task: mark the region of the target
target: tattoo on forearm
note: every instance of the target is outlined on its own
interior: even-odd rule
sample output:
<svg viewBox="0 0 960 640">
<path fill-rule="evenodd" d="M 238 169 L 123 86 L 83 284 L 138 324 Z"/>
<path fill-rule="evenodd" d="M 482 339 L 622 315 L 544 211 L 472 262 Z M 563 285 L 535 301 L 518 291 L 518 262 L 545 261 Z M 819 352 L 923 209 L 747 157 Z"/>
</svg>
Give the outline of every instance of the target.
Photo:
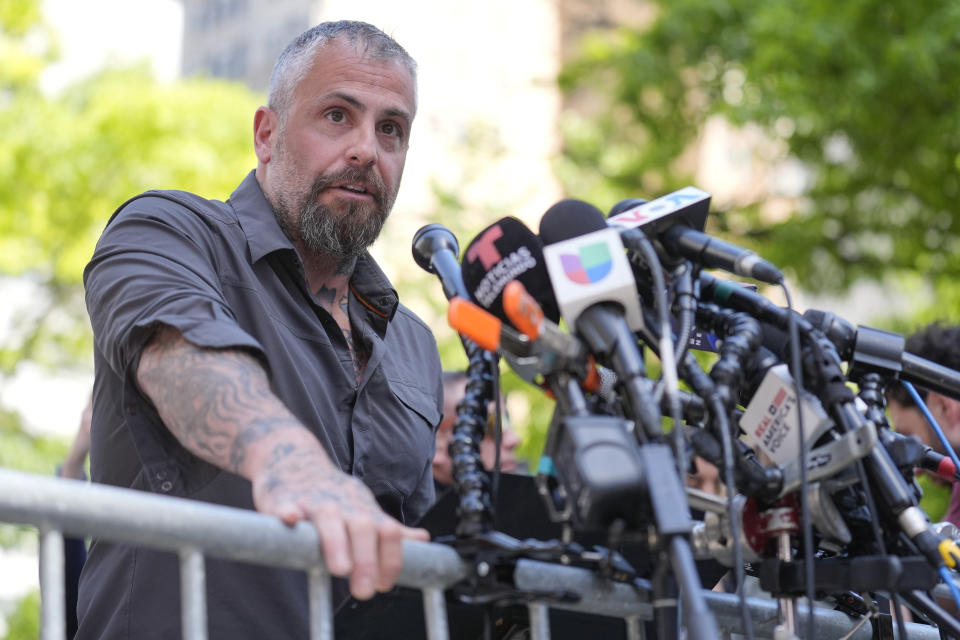
<svg viewBox="0 0 960 640">
<path fill-rule="evenodd" d="M 246 459 L 248 447 L 257 440 L 281 427 L 290 426 L 290 420 L 286 417 L 266 417 L 251 421 L 246 428 L 239 431 L 235 437 L 230 449 L 230 469 L 235 473 L 239 471 Z"/>
<path fill-rule="evenodd" d="M 300 426 L 296 420 L 271 393 L 266 375 L 260 364 L 251 356 L 242 352 L 199 348 L 186 341 L 176 330 L 164 328 L 158 331 L 143 351 L 137 373 L 141 387 L 153 402 L 165 425 L 185 447 L 218 466 L 237 473 L 245 461 L 250 445 L 261 438 L 280 429 Z"/>
<path fill-rule="evenodd" d="M 319 464 L 315 454 L 287 444 L 280 444 L 273 449 L 267 466 L 268 470 L 263 489 L 269 493 L 280 490 L 286 497 L 299 504 L 332 501 L 338 503 L 345 516 L 360 510 L 368 510 L 377 506 L 372 496 L 357 479 L 342 473 L 317 473 Z"/>
</svg>

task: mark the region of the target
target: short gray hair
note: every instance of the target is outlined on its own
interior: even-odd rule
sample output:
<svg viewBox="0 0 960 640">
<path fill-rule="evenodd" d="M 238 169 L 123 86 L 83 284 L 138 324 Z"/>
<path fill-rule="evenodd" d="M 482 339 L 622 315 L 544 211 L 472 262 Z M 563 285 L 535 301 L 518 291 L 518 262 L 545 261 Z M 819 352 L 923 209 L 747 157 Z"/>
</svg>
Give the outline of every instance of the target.
<svg viewBox="0 0 960 640">
<path fill-rule="evenodd" d="M 301 34 L 287 46 L 274 65 L 270 80 L 268 94 L 268 107 L 277 113 L 281 123 L 285 122 L 287 112 L 292 103 L 295 88 L 306 76 L 312 67 L 318 50 L 334 39 L 341 38 L 362 47 L 362 54 L 370 59 L 385 60 L 399 60 L 409 71 L 413 80 L 416 105 L 416 62 L 399 43 L 378 28 L 365 22 L 345 20 L 321 23 Z"/>
</svg>

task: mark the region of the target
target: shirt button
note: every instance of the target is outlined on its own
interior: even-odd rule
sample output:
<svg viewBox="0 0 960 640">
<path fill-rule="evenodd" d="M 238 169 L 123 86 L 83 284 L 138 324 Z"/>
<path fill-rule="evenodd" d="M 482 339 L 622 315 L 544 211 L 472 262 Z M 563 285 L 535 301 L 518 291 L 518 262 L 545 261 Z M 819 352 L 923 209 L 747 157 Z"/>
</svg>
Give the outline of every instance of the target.
<svg viewBox="0 0 960 640">
<path fill-rule="evenodd" d="M 159 480 L 164 480 L 167 476 L 167 475 L 165 471 L 161 471 L 156 474 L 156 478 Z"/>
<path fill-rule="evenodd" d="M 168 481 L 164 481 L 160 486 L 161 491 L 166 492 L 168 492 L 172 490 L 173 486 L 172 482 Z"/>
</svg>

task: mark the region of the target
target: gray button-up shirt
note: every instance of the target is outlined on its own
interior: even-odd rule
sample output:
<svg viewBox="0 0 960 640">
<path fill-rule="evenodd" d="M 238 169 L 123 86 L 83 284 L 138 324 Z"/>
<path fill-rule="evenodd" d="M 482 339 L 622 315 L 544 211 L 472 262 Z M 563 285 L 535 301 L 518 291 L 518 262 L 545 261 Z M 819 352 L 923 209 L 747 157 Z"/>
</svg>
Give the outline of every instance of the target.
<svg viewBox="0 0 960 640">
<path fill-rule="evenodd" d="M 88 310 L 94 332 L 95 356 L 94 410 L 91 450 L 92 481 L 253 509 L 250 482 L 194 457 L 171 435 L 133 381 L 141 348 L 158 324 L 172 325 L 190 342 L 201 347 L 246 349 L 264 364 L 274 392 L 315 435 L 342 470 L 364 479 L 386 512 L 406 524 L 414 523 L 434 500 L 431 466 L 435 430 L 442 412 L 441 366 L 431 330 L 399 302 L 390 282 L 368 254 L 358 260 L 350 285 L 349 313 L 355 337 L 364 341 L 369 358 L 359 385 L 341 329 L 309 291 L 299 256 L 283 233 L 252 171 L 226 202 L 212 201 L 181 191 L 150 191 L 125 203 L 111 219 L 84 274 Z M 81 581 L 79 638 L 131 638 L 176 636 L 179 625 L 177 558 L 172 554 L 94 540 Z M 211 638 L 306 637 L 307 599 L 304 574 L 207 559 L 208 616 Z"/>
</svg>

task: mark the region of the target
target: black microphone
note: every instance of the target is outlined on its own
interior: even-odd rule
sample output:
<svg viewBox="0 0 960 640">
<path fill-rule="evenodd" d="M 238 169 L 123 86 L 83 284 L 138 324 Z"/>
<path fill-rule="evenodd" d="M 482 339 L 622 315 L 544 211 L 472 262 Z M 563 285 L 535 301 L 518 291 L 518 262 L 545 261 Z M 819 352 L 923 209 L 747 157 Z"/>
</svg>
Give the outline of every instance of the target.
<svg viewBox="0 0 960 640">
<path fill-rule="evenodd" d="M 513 217 L 504 217 L 480 232 L 466 248 L 460 270 L 470 299 L 505 322 L 511 322 L 503 310 L 503 292 L 507 284 L 514 280 L 519 281 L 538 304 L 547 318 L 555 323 L 559 321 L 560 314 L 551 288 L 549 276 L 545 267 L 541 240 L 521 221 Z"/>
<path fill-rule="evenodd" d="M 539 228 L 550 280 L 558 303 L 568 324 L 580 335 L 600 362 L 614 371 L 618 378 L 618 386 L 626 397 L 634 416 L 649 437 L 661 436 L 660 414 L 645 374 L 645 364 L 628 318 L 635 314 L 641 317 L 635 283 L 620 240 L 615 230 L 609 229 L 601 211 L 583 201 L 567 199 L 554 204 L 542 217 Z"/>
<path fill-rule="evenodd" d="M 926 470 L 951 483 L 960 481 L 960 474 L 952 459 L 947 455 L 942 454 L 925 444 L 916 436 L 910 436 L 887 429 L 883 429 L 880 434 L 882 443 L 887 449 L 895 463 L 901 468 L 905 466 L 916 467 Z"/>
<path fill-rule="evenodd" d="M 720 279 L 706 273 L 701 273 L 699 277 L 701 296 L 722 306 L 726 306 L 736 310 L 746 312 L 762 322 L 771 324 L 783 331 L 789 330 L 790 311 L 786 308 L 778 306 L 760 294 L 756 293 L 736 282 Z M 794 313 L 799 329 L 804 332 L 814 328 L 801 314 Z"/>
<path fill-rule="evenodd" d="M 460 266 L 458 262 L 459 245 L 454 234 L 448 229 L 442 225 L 434 223 L 423 226 L 415 233 L 412 244 L 413 258 L 420 267 L 430 273 L 435 273 L 441 281 L 445 296 L 449 299 L 458 296 L 469 300 L 469 294 L 461 274 Z"/>
<path fill-rule="evenodd" d="M 916 501 L 884 447 L 874 447 L 863 461 L 870 485 L 879 496 L 878 505 L 882 505 L 919 549 L 935 566 L 942 561 L 939 550 L 940 538 L 930 527 L 925 515 L 916 505 Z M 701 292 L 720 303 L 751 313 L 758 319 L 785 328 L 789 318 L 789 311 L 775 305 L 764 298 L 739 286 L 701 274 Z M 817 314 L 796 315 L 797 328 L 807 335 L 819 334 L 837 350 L 839 360 L 841 352 L 849 352 L 854 348 L 849 343 L 850 333 L 835 316 L 826 318 Z M 831 415 L 844 432 L 849 432 L 863 425 L 865 420 L 845 395 L 851 395 L 842 382 L 846 379 L 841 372 L 835 379 L 832 375 L 825 383 L 833 386 L 827 391 L 831 398 Z M 873 354 L 887 363 L 893 362 L 891 346 L 896 340 L 881 339 Z M 809 316 L 834 336 L 832 340 L 820 328 L 815 327 Z M 823 363 L 830 367 L 835 364 L 831 360 Z M 906 366 L 901 376 L 908 377 Z M 834 339 L 842 344 L 833 346 Z"/>
<path fill-rule="evenodd" d="M 710 236 L 702 231 L 709 206 L 711 195 L 693 187 L 685 188 L 649 202 L 629 207 L 630 200 L 623 201 L 614 206 L 607 223 L 627 233 L 637 228 L 651 238 L 657 240 L 668 253 L 700 264 L 708 268 L 716 268 L 772 284 L 780 284 L 784 277 L 773 264 L 761 258 L 754 252 Z"/>
<path fill-rule="evenodd" d="M 888 376 L 894 376 L 956 399 L 960 399 L 960 372 L 906 351 L 904 337 L 895 333 L 860 325 L 856 326 L 836 314 L 810 308 L 802 316 L 826 335 L 835 346 L 841 358 L 851 362 L 851 377 L 862 371 L 875 371 Z"/>
<path fill-rule="evenodd" d="M 960 481 L 960 473 L 950 457 L 939 453 L 929 447 L 925 447 L 923 456 L 920 460 L 919 466 L 934 473 L 939 477 L 953 483 Z"/>
</svg>

